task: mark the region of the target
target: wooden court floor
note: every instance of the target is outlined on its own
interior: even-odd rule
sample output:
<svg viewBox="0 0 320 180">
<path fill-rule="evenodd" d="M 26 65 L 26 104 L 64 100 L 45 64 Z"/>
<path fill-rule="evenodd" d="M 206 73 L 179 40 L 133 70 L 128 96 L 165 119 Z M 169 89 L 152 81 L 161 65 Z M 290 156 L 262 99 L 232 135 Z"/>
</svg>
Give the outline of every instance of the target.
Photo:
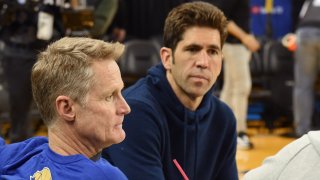
<svg viewBox="0 0 320 180">
<path fill-rule="evenodd" d="M 286 145 L 295 140 L 294 138 L 288 138 L 280 136 L 280 134 L 287 132 L 292 130 L 286 128 L 282 128 L 276 129 L 271 133 L 269 132 L 265 129 L 260 129 L 258 130 L 253 128 L 249 128 L 249 134 L 253 144 L 254 144 L 254 148 L 250 150 L 237 150 L 236 158 L 239 174 L 240 179 L 242 179 L 243 175 L 248 171 L 257 167 L 260 166 L 265 158 L 271 156 L 275 154 L 282 148 Z"/>
</svg>

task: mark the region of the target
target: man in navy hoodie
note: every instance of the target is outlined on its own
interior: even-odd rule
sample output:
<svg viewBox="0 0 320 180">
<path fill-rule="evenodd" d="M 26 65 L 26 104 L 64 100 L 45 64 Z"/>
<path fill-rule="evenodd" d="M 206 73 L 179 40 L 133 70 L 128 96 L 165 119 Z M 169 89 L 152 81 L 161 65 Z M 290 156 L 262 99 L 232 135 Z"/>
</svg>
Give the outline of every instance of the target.
<svg viewBox="0 0 320 180">
<path fill-rule="evenodd" d="M 166 179 L 172 180 L 185 179 L 213 180 L 217 179 L 230 180 L 238 179 L 235 157 L 236 151 L 236 122 L 233 114 L 228 106 L 212 95 L 213 85 L 221 71 L 222 57 L 222 47 L 227 35 L 226 25 L 227 21 L 223 13 L 213 5 L 203 2 L 192 2 L 183 4 L 173 9 L 166 18 L 164 30 L 164 46 L 160 51 L 162 63 L 153 67 L 148 71 L 148 75 L 124 91 L 124 96 L 133 111 L 125 117 L 124 126 L 127 136 L 124 141 L 105 150 L 105 156 L 125 173 L 129 179 L 135 180 L 144 179 L 151 179 L 155 180 Z M 173 160 L 179 163 L 178 166 Z M 182 170 L 186 174 L 184 177 Z"/>
</svg>

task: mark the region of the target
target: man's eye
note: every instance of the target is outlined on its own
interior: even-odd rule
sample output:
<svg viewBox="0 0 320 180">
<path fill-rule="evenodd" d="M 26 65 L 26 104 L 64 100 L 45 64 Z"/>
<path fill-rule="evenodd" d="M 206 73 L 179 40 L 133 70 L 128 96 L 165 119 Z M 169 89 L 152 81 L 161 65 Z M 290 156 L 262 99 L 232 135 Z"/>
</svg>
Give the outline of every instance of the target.
<svg viewBox="0 0 320 180">
<path fill-rule="evenodd" d="M 188 48 L 187 50 L 191 52 L 197 52 L 198 50 L 198 48 Z"/>
<path fill-rule="evenodd" d="M 213 55 L 218 54 L 218 51 L 213 49 L 209 49 L 208 52 L 209 54 Z"/>
<path fill-rule="evenodd" d="M 107 97 L 104 99 L 107 101 L 112 101 L 114 96 L 115 95 L 111 95 Z"/>
</svg>

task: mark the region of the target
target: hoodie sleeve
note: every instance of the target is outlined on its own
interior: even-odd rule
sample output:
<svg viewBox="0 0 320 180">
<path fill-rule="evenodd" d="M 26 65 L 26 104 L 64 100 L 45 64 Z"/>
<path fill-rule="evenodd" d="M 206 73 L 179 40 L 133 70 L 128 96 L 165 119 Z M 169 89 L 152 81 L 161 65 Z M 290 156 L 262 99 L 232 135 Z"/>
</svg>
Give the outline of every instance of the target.
<svg viewBox="0 0 320 180">
<path fill-rule="evenodd" d="M 123 124 L 126 135 L 126 139 L 121 143 L 117 145 L 114 145 L 105 150 L 103 156 L 106 157 L 112 163 L 123 171 L 129 179 L 146 179 L 161 180 L 165 179 L 162 169 L 161 152 L 161 128 L 159 123 L 159 114 L 149 106 L 144 103 L 140 101 L 132 100 L 127 100 L 127 101 L 131 108 L 131 113 L 126 116 Z"/>
<path fill-rule="evenodd" d="M 256 179 L 262 180 L 285 179 L 304 179 L 303 177 L 299 178 L 301 175 L 305 177 L 309 177 L 304 174 L 302 169 L 296 168 L 302 164 L 304 170 L 309 168 L 313 164 L 311 161 L 307 161 L 306 157 L 310 156 L 313 157 L 312 155 L 314 152 L 310 145 L 310 141 L 308 140 L 307 136 L 304 136 L 299 139 L 294 141 L 283 148 L 275 155 L 270 157 L 266 158 L 261 166 L 248 172 L 244 177 L 244 180 L 258 180 Z"/>
<path fill-rule="evenodd" d="M 220 179 L 222 180 L 227 179 L 234 180 L 238 179 L 237 167 L 236 162 L 236 154 L 237 140 L 236 125 L 236 121 L 234 116 L 233 113 L 230 108 L 226 108 L 225 110 L 225 114 L 228 114 L 229 121 L 224 121 L 225 123 L 229 123 L 225 125 L 228 127 L 225 134 L 226 139 L 224 141 L 224 148 L 227 155 L 225 157 L 223 161 L 221 161 L 221 168 L 219 173 L 218 174 L 216 179 Z"/>
</svg>

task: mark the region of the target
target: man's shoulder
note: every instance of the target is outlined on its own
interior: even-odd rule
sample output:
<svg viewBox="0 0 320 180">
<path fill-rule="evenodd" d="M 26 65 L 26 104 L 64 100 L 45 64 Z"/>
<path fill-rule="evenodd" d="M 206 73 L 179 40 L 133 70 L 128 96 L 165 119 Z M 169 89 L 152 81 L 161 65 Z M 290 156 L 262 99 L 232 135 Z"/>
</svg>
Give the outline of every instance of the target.
<svg viewBox="0 0 320 180">
<path fill-rule="evenodd" d="M 143 96 L 147 95 L 153 89 L 147 81 L 147 79 L 146 77 L 139 80 L 134 84 L 125 89 L 123 92 L 124 97 L 128 97 Z"/>
<path fill-rule="evenodd" d="M 156 97 L 155 98 L 155 94 L 157 94 L 155 87 L 152 84 L 148 83 L 146 78 L 143 78 L 133 85 L 129 87 L 123 91 L 123 95 L 126 100 L 129 104 L 130 105 L 134 105 L 136 104 L 143 105 L 153 106 L 158 103 L 156 102 L 158 101 Z"/>
<path fill-rule="evenodd" d="M 17 155 L 17 154 L 21 154 L 29 152 L 35 149 L 36 149 L 44 144 L 47 144 L 48 142 L 47 138 L 45 137 L 34 137 L 21 142 L 10 144 L 3 145 L 1 148 L 1 153 L 0 157 L 4 156 L 5 152 L 6 153 L 8 154 L 13 153 Z"/>
<path fill-rule="evenodd" d="M 5 141 L 0 135 L 0 149 L 1 147 L 1 146 L 5 145 Z"/>
<path fill-rule="evenodd" d="M 232 110 L 231 109 L 226 103 L 222 101 L 217 97 L 213 95 L 209 97 L 211 101 L 212 104 L 213 102 L 213 105 L 212 105 L 215 111 L 218 111 L 219 113 L 224 112 L 224 114 L 232 114 Z"/>
<path fill-rule="evenodd" d="M 43 137 L 35 137 L 21 142 L 10 144 L 5 145 L 0 147 L 0 152 L 1 150 L 0 157 L 1 161 L 0 162 L 0 174 L 5 174 L 6 169 L 14 170 L 15 169 L 27 163 L 29 164 L 29 165 L 38 160 L 35 160 L 37 156 L 38 155 L 42 152 L 43 152 L 44 148 L 47 147 L 47 142 L 48 144 L 47 138 Z M 27 169 L 29 168 L 24 168 L 24 172 Z"/>
<path fill-rule="evenodd" d="M 210 106 L 206 107 L 210 109 L 206 111 L 208 112 L 206 117 L 210 118 L 210 122 L 211 122 L 213 128 L 217 128 L 217 127 L 221 128 L 225 128 L 228 129 L 228 133 L 230 130 L 233 131 L 236 125 L 236 120 L 233 112 L 229 106 L 218 98 L 212 95 L 212 96 L 207 97 L 210 99 Z"/>
<path fill-rule="evenodd" d="M 98 165 L 99 169 L 103 171 L 105 175 L 104 174 L 104 178 L 111 179 L 127 179 L 127 178 L 120 169 L 110 164 L 106 159 L 102 158 L 101 158 L 98 163 L 95 164 Z"/>
<path fill-rule="evenodd" d="M 6 152 L 8 153 L 13 152 L 16 154 L 21 153 L 28 152 L 41 146 L 48 143 L 48 139 L 45 137 L 34 137 L 29 139 L 28 139 L 24 141 L 19 142 L 10 144 L 8 144 L 1 146 L 1 148 L 2 152 Z M 1 156 L 3 155 L 2 153 Z"/>
</svg>

